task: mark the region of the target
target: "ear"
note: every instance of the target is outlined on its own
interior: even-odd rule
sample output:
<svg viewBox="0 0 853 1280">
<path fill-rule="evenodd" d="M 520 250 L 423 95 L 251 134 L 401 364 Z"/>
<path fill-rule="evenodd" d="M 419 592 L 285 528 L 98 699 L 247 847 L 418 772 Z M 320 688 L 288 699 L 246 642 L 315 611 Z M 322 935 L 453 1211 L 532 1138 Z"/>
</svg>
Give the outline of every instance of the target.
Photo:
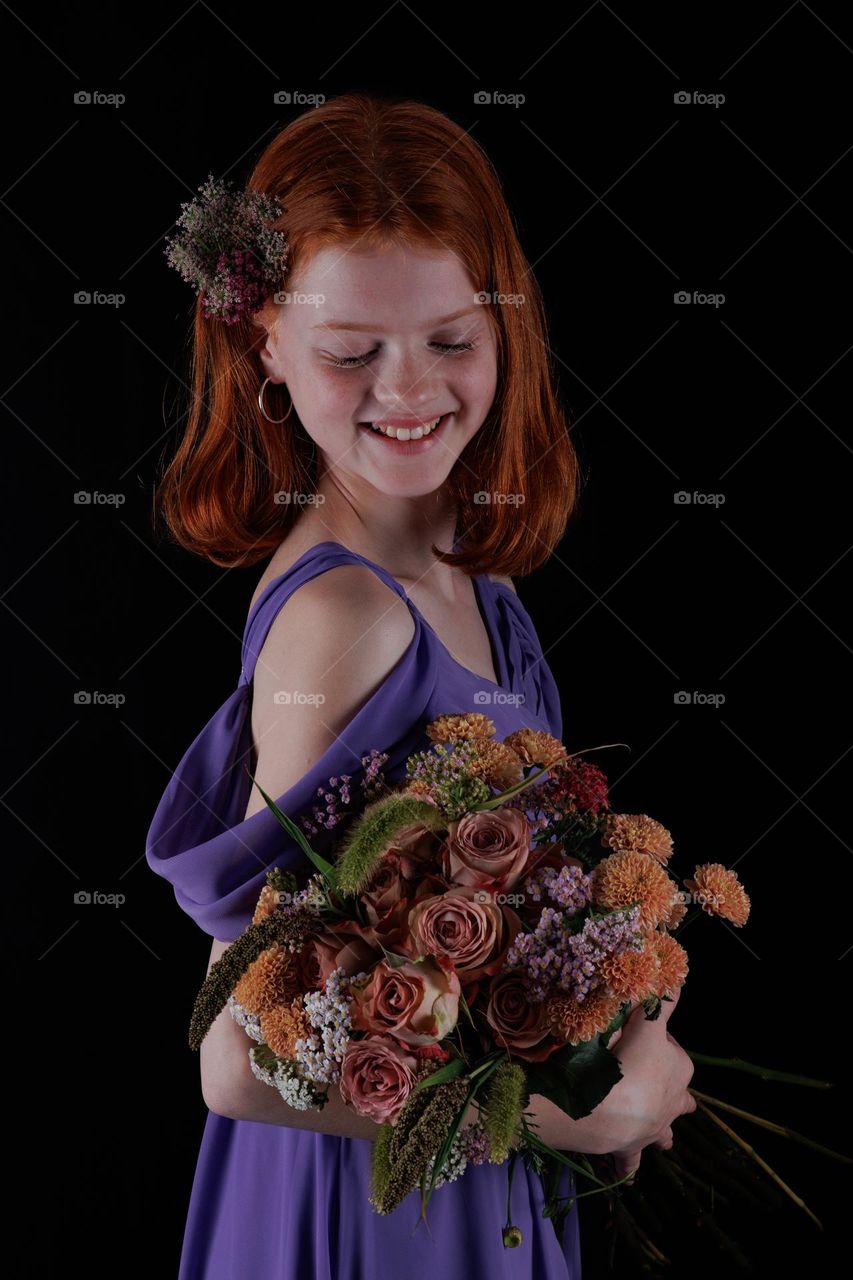
<svg viewBox="0 0 853 1280">
<path fill-rule="evenodd" d="M 254 349 L 257 353 L 261 362 L 265 376 L 269 377 L 273 383 L 279 383 L 285 380 L 277 348 L 277 327 L 279 316 L 279 307 L 269 298 L 260 309 L 251 318 L 256 334 Z"/>
</svg>

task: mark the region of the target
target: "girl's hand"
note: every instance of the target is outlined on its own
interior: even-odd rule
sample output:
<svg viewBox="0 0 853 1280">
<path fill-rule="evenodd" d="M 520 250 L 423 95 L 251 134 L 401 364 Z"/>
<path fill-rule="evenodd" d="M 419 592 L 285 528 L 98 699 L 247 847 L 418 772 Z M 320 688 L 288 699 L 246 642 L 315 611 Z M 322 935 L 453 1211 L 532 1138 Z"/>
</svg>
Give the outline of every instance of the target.
<svg viewBox="0 0 853 1280">
<path fill-rule="evenodd" d="M 687 1091 L 694 1069 L 692 1061 L 669 1032 L 667 1024 L 680 996 L 680 987 L 672 1001 L 664 1001 L 657 1019 L 649 1022 L 640 1006 L 636 1004 L 625 1023 L 611 1038 L 608 1047 L 612 1049 L 618 1041 L 619 1051 L 614 1051 L 623 1073 L 623 1079 L 616 1087 L 626 1086 L 630 1091 L 637 1131 L 627 1145 L 613 1152 L 616 1178 L 622 1179 L 639 1168 L 642 1149 L 649 1144 L 664 1150 L 673 1146 L 672 1122 L 680 1115 L 692 1113 L 696 1108 L 695 1099 Z"/>
</svg>

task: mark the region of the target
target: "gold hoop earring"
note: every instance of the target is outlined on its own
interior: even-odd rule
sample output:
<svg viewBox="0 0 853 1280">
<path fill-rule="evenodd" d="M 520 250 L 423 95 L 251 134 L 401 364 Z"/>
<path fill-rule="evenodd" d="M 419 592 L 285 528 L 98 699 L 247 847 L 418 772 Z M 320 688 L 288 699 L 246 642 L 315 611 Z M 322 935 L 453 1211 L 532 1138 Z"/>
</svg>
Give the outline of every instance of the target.
<svg viewBox="0 0 853 1280">
<path fill-rule="evenodd" d="M 258 402 L 260 410 L 264 418 L 269 422 L 275 424 L 279 424 L 287 420 L 293 408 L 292 396 L 290 408 L 287 413 L 283 418 L 276 420 L 270 418 L 265 409 L 263 399 L 266 386 L 271 380 L 268 376 L 261 385 L 258 395 Z"/>
</svg>

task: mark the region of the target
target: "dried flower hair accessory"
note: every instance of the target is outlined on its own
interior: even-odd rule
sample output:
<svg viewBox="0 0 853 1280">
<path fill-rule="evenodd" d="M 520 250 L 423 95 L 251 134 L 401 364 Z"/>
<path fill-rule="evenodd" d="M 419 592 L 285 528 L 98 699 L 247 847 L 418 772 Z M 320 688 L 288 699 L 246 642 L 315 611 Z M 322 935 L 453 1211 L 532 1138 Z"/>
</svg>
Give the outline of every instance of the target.
<svg viewBox="0 0 853 1280">
<path fill-rule="evenodd" d="M 210 173 L 206 182 L 199 188 L 200 196 L 180 205 L 183 211 L 176 223 L 182 232 L 167 239 L 166 258 L 202 298 L 205 318 L 223 319 L 229 326 L 260 309 L 268 293 L 283 282 L 288 255 L 286 235 L 269 225 L 283 212 L 276 199 L 264 193 L 250 190 L 231 191 L 225 179 L 214 179 Z"/>
</svg>

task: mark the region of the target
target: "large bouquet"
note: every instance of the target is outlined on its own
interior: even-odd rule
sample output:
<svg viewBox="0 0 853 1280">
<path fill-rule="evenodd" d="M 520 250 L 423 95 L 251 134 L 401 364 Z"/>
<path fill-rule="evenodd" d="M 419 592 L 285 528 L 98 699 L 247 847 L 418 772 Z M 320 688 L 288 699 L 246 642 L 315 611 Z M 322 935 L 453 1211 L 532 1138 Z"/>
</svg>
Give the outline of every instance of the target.
<svg viewBox="0 0 853 1280">
<path fill-rule="evenodd" d="M 347 1105 L 380 1126 L 373 1146 L 371 1205 L 386 1214 L 419 1186 L 423 1218 L 432 1190 L 462 1175 L 468 1163 L 506 1163 L 510 1180 L 518 1154 L 544 1179 L 547 1214 L 559 1225 L 568 1210 L 559 1208 L 554 1174 L 564 1165 L 590 1176 L 590 1170 L 541 1141 L 525 1113 L 532 1094 L 543 1095 L 576 1119 L 591 1113 L 622 1075 L 608 1042 L 638 1002 L 653 1019 L 687 978 L 687 954 L 670 932 L 684 916 L 688 898 L 739 927 L 746 922 L 751 904 L 735 872 L 715 863 L 698 866 L 682 891 L 667 869 L 673 843 L 664 826 L 648 816 L 612 812 L 604 773 L 547 733 L 522 728 L 500 741 L 488 716 L 476 713 L 440 716 L 425 729 L 433 746 L 408 758 L 402 783 L 386 785 L 379 752 L 365 758 L 360 794 L 354 797 L 350 776 L 331 779 L 299 826 L 262 790 L 266 803 L 317 869 L 300 888 L 294 873 L 270 869 L 250 925 L 212 967 L 193 1010 L 189 1044 L 197 1049 L 218 1014 L 226 1005 L 254 1042 L 249 1049 L 252 1071 L 295 1109 L 323 1108 L 334 1085 Z M 314 851 L 307 836 L 332 827 L 341 827 L 333 864 Z M 520 1244 L 520 1232 L 508 1221 L 502 1229 L 505 1246 Z"/>
</svg>

